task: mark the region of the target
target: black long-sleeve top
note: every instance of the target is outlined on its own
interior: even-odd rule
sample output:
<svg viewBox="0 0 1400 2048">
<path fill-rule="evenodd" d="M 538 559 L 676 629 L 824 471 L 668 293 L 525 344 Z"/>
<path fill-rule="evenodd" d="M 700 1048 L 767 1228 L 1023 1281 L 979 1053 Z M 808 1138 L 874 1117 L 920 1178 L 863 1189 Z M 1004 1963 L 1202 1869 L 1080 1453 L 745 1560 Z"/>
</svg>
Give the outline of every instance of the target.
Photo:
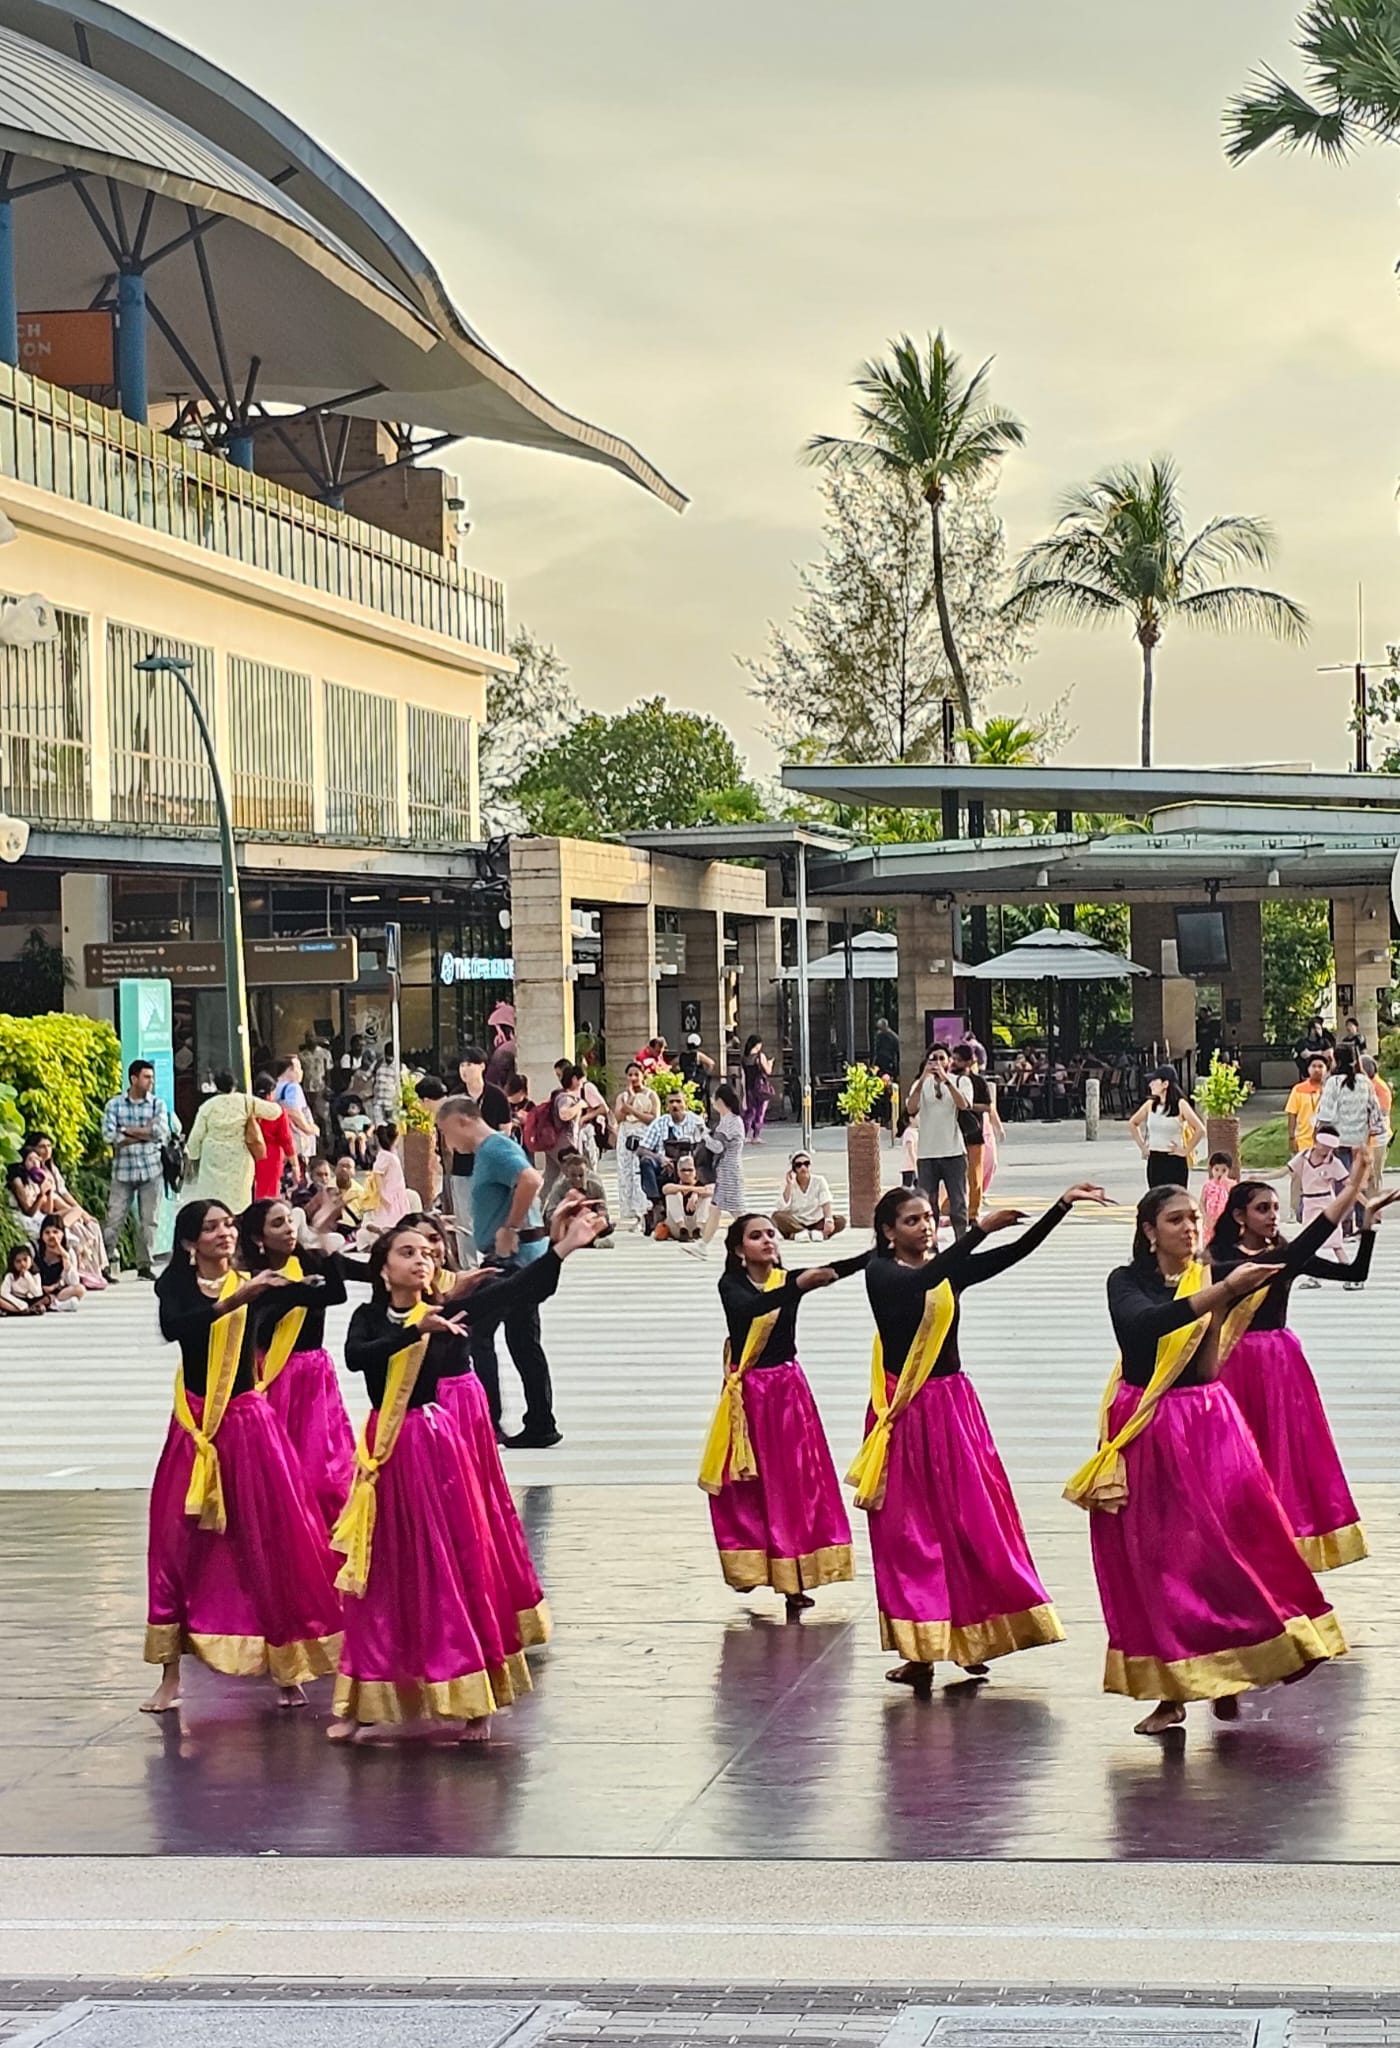
<svg viewBox="0 0 1400 2048">
<path fill-rule="evenodd" d="M 304 1275 L 303 1282 L 288 1282 L 283 1288 L 272 1290 L 254 1309 L 257 1350 L 264 1351 L 270 1346 L 278 1321 L 293 1308 L 302 1307 L 307 1310 L 296 1341 L 299 1352 L 324 1348 L 326 1310 L 347 1300 L 346 1277 L 339 1255 L 298 1250 L 297 1256 Z M 321 1284 L 304 1284 L 315 1275 L 320 1275 Z"/>
<path fill-rule="evenodd" d="M 949 1248 L 920 1267 L 901 1264 L 892 1257 L 872 1257 L 866 1268 L 866 1289 L 882 1343 L 886 1372 L 897 1375 L 902 1369 L 919 1328 L 928 1292 L 946 1279 L 955 1295 L 952 1322 L 931 1377 L 953 1376 L 962 1370 L 958 1344 L 959 1296 L 969 1288 L 1008 1271 L 1034 1252 L 1069 1213 L 1068 1205 L 1058 1201 L 1012 1242 L 992 1250 L 981 1250 L 988 1240 L 977 1224 Z"/>
<path fill-rule="evenodd" d="M 718 1290 L 728 1329 L 732 1363 L 738 1365 L 753 1321 L 775 1311 L 778 1318 L 761 1352 L 749 1369 L 759 1369 L 788 1362 L 796 1357 L 796 1323 L 801 1302 L 813 1289 L 800 1290 L 797 1285 L 798 1272 L 788 1271 L 783 1287 L 766 1290 L 757 1286 L 743 1270 L 726 1270 L 719 1280 Z M 843 1260 L 827 1262 L 840 1278 L 864 1269 L 873 1255 L 868 1251 Z"/>
<path fill-rule="evenodd" d="M 206 1391 L 209 1341 L 219 1303 L 201 1290 L 192 1268 L 184 1264 L 170 1267 L 157 1285 L 161 1334 L 165 1340 L 179 1345 L 186 1393 L 202 1397 Z M 255 1316 L 251 1313 L 246 1317 L 238 1366 L 231 1396 L 251 1391 L 255 1383 Z M 284 1300 L 289 1288 L 278 1296 Z"/>
<path fill-rule="evenodd" d="M 1280 1278 L 1270 1286 L 1251 1318 L 1250 1329 L 1265 1331 L 1280 1330 L 1287 1324 L 1289 1290 L 1302 1274 L 1322 1281 L 1363 1282 L 1369 1274 L 1374 1248 L 1374 1231 L 1363 1230 L 1355 1259 L 1345 1264 L 1313 1255 L 1337 1227 L 1320 1215 L 1290 1240 L 1279 1240 L 1274 1247 L 1254 1254 L 1238 1246 L 1226 1248 L 1211 1247 L 1213 1280 L 1223 1280 L 1236 1265 L 1248 1262 L 1279 1263 Z"/>
<path fill-rule="evenodd" d="M 515 1307 L 548 1299 L 557 1289 L 561 1263 L 552 1248 L 536 1261 L 484 1283 L 463 1300 L 442 1306 L 441 1314 L 468 1319 L 470 1329 L 462 1335 L 433 1334 L 428 1338 L 426 1352 L 407 1406 L 424 1407 L 435 1400 L 439 1382 L 472 1371 L 471 1338 L 492 1330 Z M 396 1316 L 384 1295 L 377 1293 L 353 1312 L 347 1336 L 346 1368 L 364 1375 L 372 1409 L 382 1406 L 391 1356 L 415 1341 L 413 1329 Z"/>
</svg>

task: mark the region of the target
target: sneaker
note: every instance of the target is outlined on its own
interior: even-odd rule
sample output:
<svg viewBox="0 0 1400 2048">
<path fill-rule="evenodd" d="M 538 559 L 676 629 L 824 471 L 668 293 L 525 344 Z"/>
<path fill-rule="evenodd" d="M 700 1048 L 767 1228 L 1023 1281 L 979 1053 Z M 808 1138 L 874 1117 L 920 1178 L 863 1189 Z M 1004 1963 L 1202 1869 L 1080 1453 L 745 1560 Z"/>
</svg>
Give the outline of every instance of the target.
<svg viewBox="0 0 1400 2048">
<path fill-rule="evenodd" d="M 152 1268 L 148 1265 L 138 1266 L 137 1273 L 139 1278 L 149 1281 L 154 1281 L 156 1277 Z"/>
<path fill-rule="evenodd" d="M 1355 1281 L 1344 1282 L 1344 1291 L 1364 1291 L 1365 1282 Z"/>
<path fill-rule="evenodd" d="M 1303 1288 L 1314 1289 L 1320 1288 L 1323 1284 L 1318 1278 L 1311 1276 L 1305 1276 L 1298 1282 L 1299 1286 Z"/>
<path fill-rule="evenodd" d="M 530 1434 L 523 1430 L 514 1436 L 506 1436 L 501 1439 L 505 1447 L 513 1449 L 531 1449 L 540 1450 L 554 1447 L 563 1441 L 562 1433 L 556 1429 L 542 1434 Z"/>
</svg>

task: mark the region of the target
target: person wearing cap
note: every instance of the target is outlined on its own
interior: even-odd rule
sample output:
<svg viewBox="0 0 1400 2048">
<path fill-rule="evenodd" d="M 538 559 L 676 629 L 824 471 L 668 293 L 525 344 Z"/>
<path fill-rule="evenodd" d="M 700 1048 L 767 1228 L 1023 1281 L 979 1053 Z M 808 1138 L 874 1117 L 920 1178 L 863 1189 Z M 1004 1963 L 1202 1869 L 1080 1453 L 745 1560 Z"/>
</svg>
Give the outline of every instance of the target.
<svg viewBox="0 0 1400 2048">
<path fill-rule="evenodd" d="M 773 1212 L 772 1220 L 782 1237 L 791 1240 L 804 1233 L 824 1239 L 830 1238 L 846 1227 L 846 1217 L 835 1213 L 831 1187 L 825 1176 L 813 1173 L 811 1154 L 800 1148 L 791 1157 L 779 1208 Z"/>
<path fill-rule="evenodd" d="M 684 1045 L 677 1058 L 676 1066 L 683 1079 L 698 1089 L 708 1111 L 713 1077 L 716 1069 L 714 1059 L 701 1050 L 702 1040 L 698 1031 L 687 1034 Z"/>
</svg>

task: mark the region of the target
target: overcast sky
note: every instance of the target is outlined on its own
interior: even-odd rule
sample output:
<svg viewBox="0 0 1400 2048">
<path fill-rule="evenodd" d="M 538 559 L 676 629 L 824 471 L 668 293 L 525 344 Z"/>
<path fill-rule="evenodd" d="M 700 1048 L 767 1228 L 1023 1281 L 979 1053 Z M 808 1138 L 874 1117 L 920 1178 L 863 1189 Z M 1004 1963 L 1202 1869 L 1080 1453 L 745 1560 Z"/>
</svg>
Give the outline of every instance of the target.
<svg viewBox="0 0 1400 2048">
<path fill-rule="evenodd" d="M 1170 634 L 1159 662 L 1159 760 L 1348 760 L 1347 677 L 1317 677 L 1319 664 L 1354 658 L 1357 580 L 1366 584 L 1369 653 L 1400 637 L 1395 489 L 1400 463 L 1400 306 L 1395 279 L 1400 150 L 1376 151 L 1341 170 L 1270 154 L 1232 171 L 1219 149 L 1221 106 L 1258 60 L 1286 65 L 1295 0 L 977 0 L 706 0 L 398 0 L 345 0 L 330 14 L 273 0 L 155 0 L 141 10 L 282 105 L 382 198 L 434 259 L 461 309 L 492 345 L 552 398 L 636 443 L 694 502 L 680 519 L 611 472 L 565 459 L 469 443 L 456 454 L 474 517 L 472 560 L 507 578 L 512 615 L 559 645 L 584 701 L 611 709 L 652 691 L 726 719 L 765 770 L 774 760 L 735 656 L 762 651 L 766 622 L 790 613 L 797 565 L 817 551 L 818 487 L 795 453 L 809 432 L 847 429 L 850 374 L 893 333 L 943 327 L 968 358 L 996 355 L 994 394 L 1026 421 L 1028 446 L 1006 466 L 1000 500 L 1013 550 L 1041 535 L 1063 488 L 1107 463 L 1167 450 L 1180 461 L 1192 520 L 1233 511 L 1267 516 L 1280 537 L 1275 580 L 1314 615 L 1308 648 Z M 1118 632 L 1051 636 L 997 709 L 1040 708 L 1072 686 L 1070 758 L 1088 763 L 1135 759 L 1136 649 Z"/>
</svg>

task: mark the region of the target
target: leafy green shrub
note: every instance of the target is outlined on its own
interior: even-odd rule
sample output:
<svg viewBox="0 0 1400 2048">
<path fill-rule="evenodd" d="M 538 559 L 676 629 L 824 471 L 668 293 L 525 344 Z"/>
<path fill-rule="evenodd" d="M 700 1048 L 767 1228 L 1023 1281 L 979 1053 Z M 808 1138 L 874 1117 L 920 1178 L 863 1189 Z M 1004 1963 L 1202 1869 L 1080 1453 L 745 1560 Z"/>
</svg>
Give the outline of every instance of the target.
<svg viewBox="0 0 1400 2048">
<path fill-rule="evenodd" d="M 836 1099 L 838 1111 L 851 1123 L 870 1121 L 876 1109 L 886 1098 L 886 1084 L 883 1076 L 865 1063 L 857 1062 L 847 1066 L 845 1073 L 845 1086 Z"/>
<path fill-rule="evenodd" d="M 1381 1035 L 1377 1048 L 1377 1060 L 1382 1076 L 1393 1084 L 1400 1080 L 1400 1029 L 1391 1029 Z"/>
<path fill-rule="evenodd" d="M 1216 1052 L 1212 1055 L 1210 1071 L 1199 1080 L 1194 1096 L 1195 1105 L 1203 1116 L 1221 1118 L 1236 1115 L 1252 1092 L 1252 1084 L 1242 1078 L 1237 1065 Z"/>
<path fill-rule="evenodd" d="M 684 1095 L 688 1110 L 704 1115 L 704 1096 L 696 1083 L 686 1081 L 680 1073 L 664 1066 L 658 1066 L 649 1078 L 649 1085 L 656 1091 L 663 1113 L 666 1107 L 668 1096 L 678 1092 Z"/>
<path fill-rule="evenodd" d="M 105 1102 L 120 1089 L 120 1044 L 110 1024 L 79 1015 L 52 1013 L 29 1019 L 0 1014 L 0 1081 L 15 1089 L 18 1110 L 25 1128 L 39 1128 L 51 1134 L 61 1168 L 69 1175 L 79 1168 L 100 1165 L 106 1156 L 100 1125 Z"/>
</svg>

